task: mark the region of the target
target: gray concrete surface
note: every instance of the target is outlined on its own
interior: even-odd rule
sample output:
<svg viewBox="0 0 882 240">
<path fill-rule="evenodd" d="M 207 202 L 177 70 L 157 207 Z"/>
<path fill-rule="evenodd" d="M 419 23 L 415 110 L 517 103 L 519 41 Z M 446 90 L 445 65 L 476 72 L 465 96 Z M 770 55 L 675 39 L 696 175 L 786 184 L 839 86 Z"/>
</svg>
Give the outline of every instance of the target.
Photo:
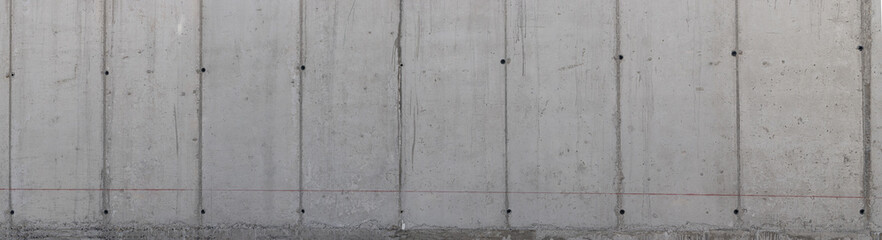
<svg viewBox="0 0 882 240">
<path fill-rule="evenodd" d="M 863 170 L 862 91 L 860 37 L 861 1 L 809 2 L 805 1 L 791 2 L 742 1 L 739 6 L 740 26 L 739 42 L 742 55 L 739 62 L 741 106 L 742 194 L 858 197 L 857 198 L 743 197 L 744 219 L 746 225 L 755 227 L 772 226 L 784 228 L 831 229 L 855 230 L 863 228 L 865 219 L 859 212 L 864 206 L 861 198 Z M 806 16 L 808 12 L 815 13 L 812 17 Z"/>
<path fill-rule="evenodd" d="M 504 227 L 507 223 L 505 140 L 505 65 L 500 63 L 505 57 L 505 6 L 501 0 L 486 1 L 458 0 L 444 1 L 416 0 L 404 2 L 402 17 L 403 24 L 401 45 L 403 62 L 402 75 L 402 152 L 403 193 L 401 197 L 403 214 L 402 219 L 405 228 L 459 227 L 463 228 Z"/>
<path fill-rule="evenodd" d="M 206 70 L 202 77 L 202 154 L 202 199 L 205 212 L 203 222 L 207 225 L 224 225 L 242 223 L 275 226 L 295 224 L 299 222 L 300 194 L 296 190 L 300 188 L 299 126 L 299 76 L 300 56 L 299 3 L 291 1 L 272 1 L 250 2 L 230 0 L 228 1 L 202 1 L 202 61 Z"/>
<path fill-rule="evenodd" d="M 622 59 L 621 76 L 621 123 L 622 161 L 624 176 L 624 193 L 727 194 L 738 194 L 738 172 L 736 114 L 736 66 L 731 51 L 735 49 L 735 1 L 680 0 L 676 1 L 622 1 L 620 10 Z M 737 217 L 733 212 L 737 207 L 739 198 L 730 196 L 694 196 L 624 195 L 623 201 L 625 225 L 650 226 L 679 226 L 706 225 L 710 227 L 733 227 Z"/>
<path fill-rule="evenodd" d="M 510 189 L 510 221 L 512 227 L 612 227 L 616 225 L 616 196 L 592 194 L 588 192 L 615 192 L 617 188 L 611 183 L 616 177 L 616 100 L 615 41 L 615 1 L 590 1 L 595 7 L 588 9 L 572 8 L 587 1 L 560 1 L 550 2 L 534 0 L 530 1 L 510 1 L 508 8 L 508 56 L 511 63 L 507 64 L 509 185 Z M 574 194 L 537 194 L 531 192 L 571 192 Z"/>
<path fill-rule="evenodd" d="M 11 210 L 18 210 L 7 220 L 14 224 L 53 226 L 68 223 L 91 222 L 101 220 L 102 191 L 94 191 L 101 188 L 102 155 L 103 151 L 102 51 L 103 39 L 102 31 L 103 1 L 77 0 L 60 4 L 42 1 L 11 1 L 13 11 L 19 13 L 12 15 L 11 69 L 13 74 L 8 105 L 10 117 L 9 139 L 10 151 L 7 159 L 11 177 L 10 188 L 21 188 L 21 191 L 12 191 L 10 199 Z M 81 191 L 54 191 L 50 189 L 84 189 Z M 9 32 L 8 24 L 3 32 Z"/>
<path fill-rule="evenodd" d="M 193 93 L 199 90 L 198 64 L 199 50 L 198 39 L 199 5 L 191 1 L 112 1 L 108 3 L 107 50 L 107 97 L 106 101 L 107 131 L 107 170 L 110 177 L 107 186 L 112 189 L 194 189 L 198 187 L 199 169 L 197 156 L 199 145 L 198 95 Z M 110 191 L 108 208 L 111 222 L 116 223 L 137 224 L 198 223 L 197 207 L 198 191 Z"/>
<path fill-rule="evenodd" d="M 398 185 L 399 178 L 398 119 L 398 73 L 399 63 L 397 46 L 399 2 L 395 0 L 369 1 L 348 0 L 342 1 L 309 0 L 304 2 L 304 63 L 306 67 L 303 85 L 303 185 L 305 189 L 330 190 L 319 192 L 303 192 L 304 224 L 318 224 L 334 226 L 356 226 L 391 228 L 399 225 Z M 366 190 L 381 190 L 378 192 L 345 192 L 353 189 Z"/>
<path fill-rule="evenodd" d="M 882 49 L 878 48 L 872 48 L 873 45 L 882 46 L 882 14 L 882 1 L 872 1 L 872 7 L 873 11 L 871 17 L 870 30 L 871 34 L 865 37 L 872 37 L 869 42 L 871 47 L 867 57 L 876 58 L 875 62 L 870 61 L 870 74 L 866 80 L 878 79 L 882 79 L 882 71 L 877 70 L 882 68 L 882 57 Z M 870 111 L 870 124 L 871 132 L 870 139 L 871 161 L 879 162 L 882 155 L 882 123 L 882 111 Z M 872 196 L 871 207 L 872 211 L 870 216 L 879 216 L 882 212 L 882 191 L 882 177 L 876 177 L 871 175 L 870 179 L 865 179 L 866 183 L 871 183 L 871 187 L 868 195 Z M 882 106 L 882 84 L 870 85 L 870 98 L 865 100 L 869 100 L 869 107 L 876 106 Z M 882 218 L 878 217 L 871 218 L 871 229 L 876 230 L 882 230 Z M 882 172 L 882 164 L 872 164 L 870 170 L 877 173 Z"/>
<path fill-rule="evenodd" d="M 0 204 L 5 204 L 0 233 L 3 238 L 434 239 L 879 239 L 880 223 L 880 153 L 880 103 L 877 39 L 882 39 L 882 3 L 872 0 L 808 1 L 490 0 L 280 0 L 234 1 L 0 0 L 0 88 Z"/>
</svg>

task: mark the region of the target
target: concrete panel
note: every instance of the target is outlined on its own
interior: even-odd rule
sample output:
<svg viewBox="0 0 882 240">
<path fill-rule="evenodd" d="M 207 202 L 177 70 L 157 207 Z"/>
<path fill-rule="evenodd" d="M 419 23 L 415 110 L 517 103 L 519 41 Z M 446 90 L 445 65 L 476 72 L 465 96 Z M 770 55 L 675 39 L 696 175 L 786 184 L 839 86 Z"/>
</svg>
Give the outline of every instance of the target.
<svg viewBox="0 0 882 240">
<path fill-rule="evenodd" d="M 109 189 L 139 189 L 132 191 L 114 191 L 110 193 L 110 212 L 112 222 L 142 224 L 197 223 L 199 212 L 197 208 L 199 123 L 198 115 L 199 23 L 199 5 L 197 1 L 125 1 L 112 1 L 108 8 L 110 19 L 107 36 L 109 47 L 107 87 L 107 127 L 109 142 L 107 146 L 107 164 L 109 168 Z M 172 191 L 144 191 L 151 189 L 183 189 Z"/>
<path fill-rule="evenodd" d="M 510 2 L 508 13 L 509 44 L 508 87 L 509 176 L 511 213 L 511 225 L 515 227 L 541 226 L 599 228 L 615 226 L 616 195 L 584 193 L 609 193 L 617 191 L 613 183 L 616 176 L 616 121 L 615 18 L 615 2 L 602 0 L 577 0 L 555 1 L 527 0 Z"/>
<path fill-rule="evenodd" d="M 399 166 L 398 135 L 398 56 L 396 46 L 399 17 L 398 0 L 363 1 L 354 0 L 338 1 L 312 0 L 304 2 L 305 72 L 303 78 L 303 187 L 311 191 L 304 192 L 303 205 L 306 211 L 304 218 L 306 224 L 325 224 L 335 226 L 350 226 L 390 228 L 398 225 L 398 182 Z M 347 192 L 347 190 L 367 190 L 367 192 Z"/>
<path fill-rule="evenodd" d="M 207 225 L 242 223 L 269 225 L 295 224 L 298 218 L 299 198 L 298 118 L 299 53 L 299 1 L 203 1 L 203 59 L 207 71 L 203 77 L 203 199 L 206 212 L 204 220 Z"/>
<path fill-rule="evenodd" d="M 622 127 L 622 158 L 624 178 L 624 193 L 702 194 L 737 194 L 738 166 L 736 144 L 736 58 L 730 55 L 735 46 L 735 1 L 678 0 L 674 1 L 649 1 L 622 1 L 620 18 L 622 22 L 621 42 L 623 58 L 621 74 Z M 738 217 L 732 212 L 737 208 L 737 196 L 721 196 L 646 195 L 624 195 L 625 224 L 635 226 L 674 226 L 692 223 L 731 228 Z"/>
<path fill-rule="evenodd" d="M 24 190 L 12 192 L 12 205 L 15 212 L 13 221 L 19 224 L 44 225 L 58 222 L 71 223 L 83 223 L 96 222 L 102 218 L 100 206 L 101 202 L 102 138 L 102 105 L 102 16 L 103 2 L 95 0 L 67 0 L 63 1 L 14 1 L 13 36 L 13 80 L 11 92 L 12 136 L 11 160 L 12 188 Z"/>
<path fill-rule="evenodd" d="M 857 49 L 860 29 L 860 0 L 843 1 L 742 1 L 739 6 L 741 32 L 739 41 L 743 54 L 740 58 L 742 176 L 743 194 L 776 195 L 793 195 L 801 197 L 757 197 L 745 196 L 742 201 L 745 224 L 756 227 L 773 224 L 788 229 L 836 228 L 842 230 L 860 229 L 865 225 L 859 212 L 863 205 L 861 197 L 863 167 L 861 70 L 860 53 Z"/>
<path fill-rule="evenodd" d="M 504 66 L 499 61 L 504 58 L 505 29 L 503 0 L 483 1 L 461 0 L 436 1 L 432 0 L 414 0 L 403 2 L 403 73 L 402 94 L 404 165 L 403 196 L 404 222 L 411 227 L 429 226 L 474 228 L 504 226 L 505 221 L 504 108 Z"/>
</svg>

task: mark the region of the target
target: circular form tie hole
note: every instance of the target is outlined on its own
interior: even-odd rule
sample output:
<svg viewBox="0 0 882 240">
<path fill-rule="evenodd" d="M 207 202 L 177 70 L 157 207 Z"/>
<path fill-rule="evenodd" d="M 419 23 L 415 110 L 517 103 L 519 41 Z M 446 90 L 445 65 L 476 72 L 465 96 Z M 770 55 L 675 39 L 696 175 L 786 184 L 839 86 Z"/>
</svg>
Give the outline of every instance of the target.
<svg viewBox="0 0 882 240">
<path fill-rule="evenodd" d="M 203 208 L 200 212 L 201 214 L 205 214 L 206 212 Z"/>
<path fill-rule="evenodd" d="M 859 213 L 862 215 L 864 215 L 865 211 L 864 209 L 860 209 Z"/>
<path fill-rule="evenodd" d="M 204 73 L 205 71 L 206 73 L 206 68 L 201 68 L 200 71 Z"/>
<path fill-rule="evenodd" d="M 300 211 L 301 213 L 305 213 L 305 209 L 301 209 Z M 403 212 L 403 211 L 402 210 L 402 212 Z"/>
<path fill-rule="evenodd" d="M 305 70 L 306 66 L 305 68 L 305 65 L 301 65 L 300 68 L 300 70 Z"/>
<path fill-rule="evenodd" d="M 506 64 L 506 60 L 504 59 L 503 59 L 499 62 L 502 64 Z"/>
<path fill-rule="evenodd" d="M 14 210 L 10 210 L 10 213 L 9 211 L 10 215 L 14 215 L 15 211 Z"/>
<path fill-rule="evenodd" d="M 106 215 L 110 213 L 109 212 L 108 210 L 104 210 L 103 213 L 104 214 Z"/>
<path fill-rule="evenodd" d="M 623 60 L 624 56 L 622 55 L 618 55 L 618 59 L 621 60 Z"/>
<path fill-rule="evenodd" d="M 626 214 L 625 213 L 625 210 L 621 209 L 620 211 L 619 209 L 619 213 L 622 215 Z"/>
<path fill-rule="evenodd" d="M 511 209 L 507 209 L 506 212 L 508 214 L 509 214 L 513 211 Z"/>
<path fill-rule="evenodd" d="M 864 47 L 863 46 L 859 46 L 856 48 L 860 51 L 863 51 L 864 49 Z"/>
<path fill-rule="evenodd" d="M 739 214 L 739 210 L 737 209 L 735 209 L 734 212 L 735 215 L 738 215 Z"/>
<path fill-rule="evenodd" d="M 738 52 L 736 51 L 732 51 L 731 54 L 733 56 L 737 56 L 738 54 Z"/>
<path fill-rule="evenodd" d="M 104 73 L 105 75 L 109 75 L 109 71 L 105 71 Z"/>
</svg>

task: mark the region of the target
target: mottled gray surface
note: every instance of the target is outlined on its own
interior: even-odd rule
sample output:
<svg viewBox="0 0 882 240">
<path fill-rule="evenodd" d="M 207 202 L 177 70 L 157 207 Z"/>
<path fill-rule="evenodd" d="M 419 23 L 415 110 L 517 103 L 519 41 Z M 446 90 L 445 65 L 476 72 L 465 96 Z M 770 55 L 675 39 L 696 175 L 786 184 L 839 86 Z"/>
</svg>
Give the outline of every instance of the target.
<svg viewBox="0 0 882 240">
<path fill-rule="evenodd" d="M 861 55 L 859 50 L 861 1 L 827 1 L 821 2 L 799 1 L 786 2 L 762 1 L 742 1 L 739 10 L 741 16 L 739 40 L 742 55 L 739 63 L 741 104 L 742 188 L 745 194 L 847 196 L 861 196 L 862 187 L 863 157 Z M 855 230 L 864 228 L 865 218 L 858 213 L 864 206 L 861 198 L 768 198 L 746 197 L 743 202 L 745 224 L 755 227 L 772 226 L 786 228 Z"/>
<path fill-rule="evenodd" d="M 255 0 L 169 0 L 0 0 L 0 74 L 0 145 L 0 238 L 285 239 L 878 239 L 880 184 L 880 135 L 880 73 L 872 69 L 882 22 L 879 1 L 649 0 Z"/>
<path fill-rule="evenodd" d="M 616 100 L 615 41 L 615 2 L 602 0 L 585 1 L 581 0 L 557 1 L 530 0 L 526 1 L 510 1 L 508 8 L 508 52 L 510 64 L 507 64 L 508 119 L 509 189 L 514 192 L 615 192 L 617 188 L 611 182 L 616 176 Z M 511 225 L 517 227 L 543 226 L 574 227 L 586 226 L 607 227 L 616 225 L 615 207 L 616 199 L 615 195 L 514 193 L 509 195 L 511 212 Z M 593 8 L 577 8 L 571 7 L 590 2 Z"/>
</svg>

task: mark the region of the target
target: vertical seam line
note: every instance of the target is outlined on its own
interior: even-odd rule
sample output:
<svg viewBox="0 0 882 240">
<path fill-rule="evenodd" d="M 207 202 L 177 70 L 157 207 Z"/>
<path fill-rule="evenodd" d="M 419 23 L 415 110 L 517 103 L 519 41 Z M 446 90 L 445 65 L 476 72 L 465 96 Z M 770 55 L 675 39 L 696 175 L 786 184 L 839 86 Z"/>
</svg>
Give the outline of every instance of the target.
<svg viewBox="0 0 882 240">
<path fill-rule="evenodd" d="M 107 190 L 110 186 L 110 182 L 107 162 L 109 149 L 108 116 L 110 106 L 108 103 L 108 75 L 101 71 L 102 89 L 102 159 L 101 182 L 101 204 L 102 210 L 109 210 L 110 200 L 110 194 Z M 109 71 L 107 66 L 108 48 L 108 43 L 107 39 L 108 33 L 108 5 L 112 4 L 112 0 L 105 0 L 102 4 L 102 64 L 101 68 L 105 71 Z M 105 226 L 110 223 L 110 214 L 105 214 L 103 218 Z"/>
<path fill-rule="evenodd" d="M 872 91 L 871 87 L 872 77 L 872 56 L 871 52 L 872 42 L 872 31 L 871 27 L 872 17 L 872 0 L 862 0 L 860 4 L 861 21 L 860 40 L 863 47 L 860 53 L 861 59 L 861 67 L 862 89 L 863 97 L 862 101 L 863 127 L 863 168 L 864 166 L 862 188 L 865 223 L 866 228 L 870 231 L 872 224 L 872 201 L 872 181 L 873 177 L 871 151 L 872 153 L 872 137 L 871 116 L 872 110 L 871 106 L 872 102 Z"/>
<path fill-rule="evenodd" d="M 12 37 L 13 33 L 13 0 L 9 0 L 7 3 L 8 11 L 8 22 L 9 26 L 8 33 L 8 62 L 8 90 L 8 120 L 7 125 L 8 129 L 7 144 L 8 149 L 7 154 L 8 160 L 7 164 L 8 170 L 8 188 L 7 192 L 8 198 L 8 209 L 7 214 L 9 214 L 8 223 L 10 228 L 12 228 L 13 222 L 11 211 L 13 211 L 12 200 L 12 133 L 12 91 L 13 71 L 12 65 L 13 57 L 13 41 Z"/>
<path fill-rule="evenodd" d="M 298 226 L 303 227 L 304 216 L 305 212 L 303 208 L 303 199 L 304 195 L 303 188 L 303 128 L 303 88 L 303 79 L 305 74 L 303 69 L 298 70 L 298 78 L 299 78 L 297 91 L 298 95 L 298 141 L 298 180 L 299 198 L 298 203 L 300 211 L 298 219 Z M 301 0 L 299 3 L 299 41 L 298 56 L 301 66 L 305 66 L 305 57 L 304 42 L 305 38 L 304 25 L 304 14 L 305 0 Z"/>
<path fill-rule="evenodd" d="M 202 68 L 205 68 L 203 59 L 204 24 L 204 0 L 198 0 L 198 10 L 199 24 L 198 29 L 199 33 L 198 38 L 198 64 L 200 69 L 197 69 L 199 95 L 197 100 L 198 104 L 197 121 L 198 119 L 198 136 L 199 136 L 197 156 L 197 172 L 198 176 L 197 181 L 197 186 L 198 190 L 196 202 L 197 206 L 196 209 L 197 221 L 200 228 L 203 227 L 204 221 L 204 217 L 202 211 L 204 211 L 203 180 L 204 175 L 203 170 L 204 142 L 203 126 L 204 100 L 204 76 L 205 72 L 201 71 Z"/>
<path fill-rule="evenodd" d="M 740 54 L 740 7 L 739 0 L 735 0 L 735 45 L 735 85 L 735 117 L 736 161 L 737 165 L 736 168 L 737 174 L 736 178 L 737 190 L 736 210 L 739 211 L 743 208 L 742 203 L 742 183 L 741 176 L 742 170 L 741 147 L 741 113 L 740 102 L 741 104 L 740 95 L 740 63 L 741 59 Z M 740 228 L 743 224 L 741 214 L 736 214 L 736 225 Z"/>
<path fill-rule="evenodd" d="M 503 87 L 504 117 L 504 162 L 505 196 L 504 203 L 505 207 L 503 211 L 505 218 L 505 225 L 507 228 L 511 228 L 510 219 L 510 197 L 509 190 L 510 192 L 509 179 L 509 143 L 508 120 L 509 111 L 508 108 L 508 64 L 511 64 L 507 61 L 508 57 L 508 0 L 503 0 L 503 7 L 504 43 L 503 56 L 506 61 L 503 65 Z"/>
<path fill-rule="evenodd" d="M 402 83 L 403 81 L 402 77 L 403 65 L 401 41 L 403 34 L 402 32 L 403 28 L 403 0 L 399 0 L 398 27 L 398 31 L 395 43 L 397 54 L 398 67 L 397 65 L 398 99 L 398 110 L 397 114 L 398 140 L 397 145 L 398 149 L 398 206 L 399 210 L 398 214 L 399 220 L 399 228 L 404 229 L 404 221 L 403 212 L 404 212 L 402 191 L 404 178 L 403 173 L 403 155 L 404 157 L 403 147 L 403 87 Z"/>
<path fill-rule="evenodd" d="M 622 147 L 621 124 L 622 120 L 621 105 L 621 84 L 622 80 L 621 71 L 621 65 L 623 60 L 618 58 L 617 56 L 613 56 L 616 62 L 616 75 L 615 79 L 616 97 L 615 123 L 616 139 L 616 174 L 615 185 L 617 193 L 616 198 L 616 209 L 613 210 L 617 217 L 616 227 L 621 230 L 624 225 L 624 215 L 616 212 L 616 210 L 623 211 L 623 194 L 624 190 L 623 183 L 624 178 L 623 169 Z M 618 56 L 622 56 L 621 45 L 621 23 L 620 19 L 621 11 L 621 0 L 616 0 L 615 5 L 615 51 Z"/>
</svg>

